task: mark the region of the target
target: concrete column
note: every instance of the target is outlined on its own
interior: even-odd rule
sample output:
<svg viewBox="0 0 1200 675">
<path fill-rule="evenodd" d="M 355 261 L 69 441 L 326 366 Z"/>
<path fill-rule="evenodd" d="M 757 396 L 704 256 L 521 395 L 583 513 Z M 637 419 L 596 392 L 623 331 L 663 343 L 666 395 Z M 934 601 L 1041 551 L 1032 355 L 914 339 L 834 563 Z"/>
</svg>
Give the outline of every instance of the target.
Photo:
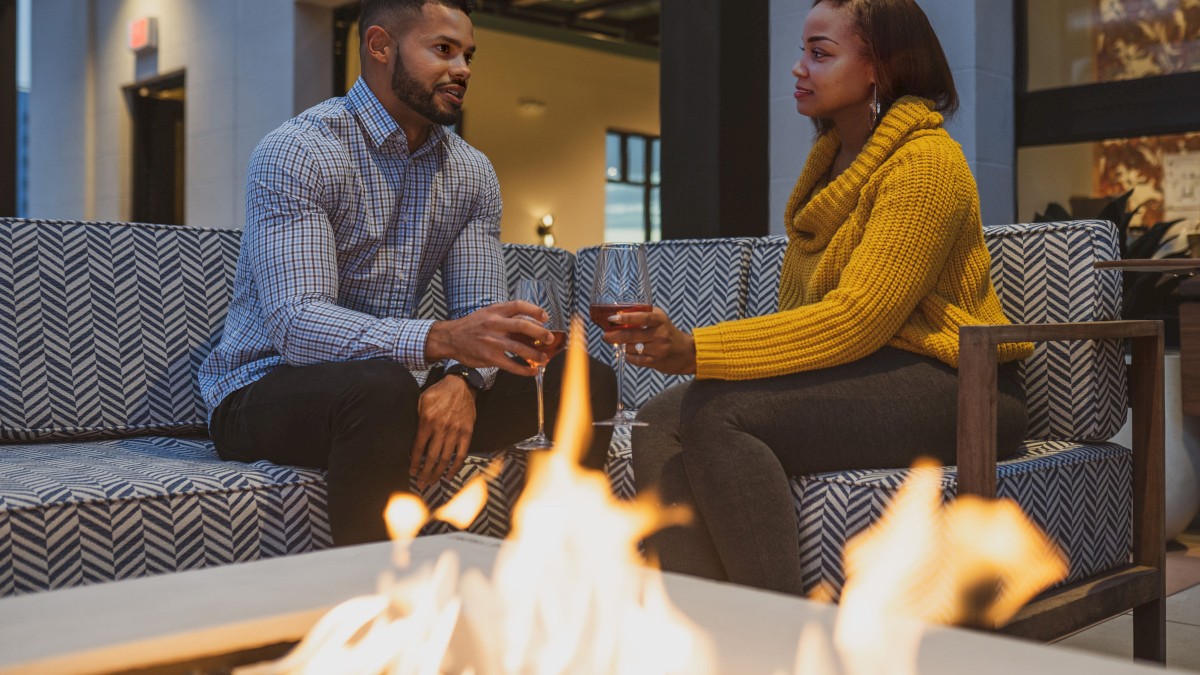
<svg viewBox="0 0 1200 675">
<path fill-rule="evenodd" d="M 960 109 L 948 126 L 949 133 L 960 142 L 978 183 L 984 224 L 1000 224 L 1014 222 L 1015 214 L 1014 47 L 1014 0 L 918 0 L 918 4 L 924 9 L 940 39 L 954 75 L 960 99 Z"/>
<path fill-rule="evenodd" d="M 693 0 L 689 2 L 663 2 L 661 19 L 662 47 L 661 55 L 662 184 L 663 238 L 750 236 L 766 233 L 769 131 L 768 116 L 761 103 L 767 95 L 765 72 L 769 62 L 769 47 L 761 39 L 768 29 L 768 0 Z"/>
<path fill-rule="evenodd" d="M 89 23 L 91 0 L 39 0 L 31 4 L 34 46 L 53 45 L 53 48 L 35 48 L 31 64 L 30 112 L 29 213 L 30 217 L 76 219 L 88 216 L 87 149 L 92 142 L 88 132 L 88 99 L 90 27 Z"/>
</svg>

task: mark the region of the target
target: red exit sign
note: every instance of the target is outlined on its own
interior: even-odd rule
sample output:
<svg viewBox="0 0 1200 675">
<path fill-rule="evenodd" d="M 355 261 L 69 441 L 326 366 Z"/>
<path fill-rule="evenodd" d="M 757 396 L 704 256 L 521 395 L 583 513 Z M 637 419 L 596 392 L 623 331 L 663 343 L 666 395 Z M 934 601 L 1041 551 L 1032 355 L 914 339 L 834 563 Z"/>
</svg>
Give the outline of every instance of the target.
<svg viewBox="0 0 1200 675">
<path fill-rule="evenodd" d="M 135 52 L 154 51 L 157 47 L 157 19 L 152 17 L 142 17 L 129 23 L 129 48 Z"/>
</svg>

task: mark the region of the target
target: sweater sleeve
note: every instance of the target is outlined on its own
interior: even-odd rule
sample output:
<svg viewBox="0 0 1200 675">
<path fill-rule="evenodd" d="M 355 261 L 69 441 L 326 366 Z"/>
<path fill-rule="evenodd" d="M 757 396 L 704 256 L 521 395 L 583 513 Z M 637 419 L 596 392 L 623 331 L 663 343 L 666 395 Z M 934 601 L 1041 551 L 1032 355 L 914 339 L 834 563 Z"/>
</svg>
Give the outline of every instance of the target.
<svg viewBox="0 0 1200 675">
<path fill-rule="evenodd" d="M 964 224 L 970 222 L 976 188 L 967 168 L 954 154 L 927 147 L 906 149 L 884 165 L 862 236 L 850 255 L 836 287 L 815 303 L 768 315 L 726 322 L 694 330 L 698 378 L 740 380 L 762 378 L 839 365 L 862 358 L 886 344 L 898 331 L 923 298 L 932 291 Z"/>
</svg>

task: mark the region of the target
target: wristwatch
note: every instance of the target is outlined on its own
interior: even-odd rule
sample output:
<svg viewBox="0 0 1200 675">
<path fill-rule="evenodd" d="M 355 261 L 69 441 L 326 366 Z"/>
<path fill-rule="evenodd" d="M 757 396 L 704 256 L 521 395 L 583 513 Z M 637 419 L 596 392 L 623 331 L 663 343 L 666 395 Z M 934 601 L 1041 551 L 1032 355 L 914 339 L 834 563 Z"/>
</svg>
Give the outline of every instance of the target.
<svg viewBox="0 0 1200 675">
<path fill-rule="evenodd" d="M 445 368 L 444 373 L 447 376 L 461 376 L 466 382 L 470 388 L 477 392 L 481 391 L 485 388 L 486 384 L 483 374 L 475 369 L 466 366 L 460 363 L 455 363 Z"/>
</svg>

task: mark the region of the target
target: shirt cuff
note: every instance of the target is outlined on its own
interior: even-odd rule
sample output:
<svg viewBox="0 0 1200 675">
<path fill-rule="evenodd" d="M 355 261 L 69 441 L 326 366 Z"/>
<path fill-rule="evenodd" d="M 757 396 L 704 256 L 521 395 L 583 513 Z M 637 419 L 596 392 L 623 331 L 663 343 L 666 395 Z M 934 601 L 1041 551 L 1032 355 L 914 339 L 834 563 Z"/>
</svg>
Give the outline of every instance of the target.
<svg viewBox="0 0 1200 675">
<path fill-rule="evenodd" d="M 412 370 L 428 370 L 435 362 L 426 361 L 425 350 L 428 334 L 434 322 L 433 320 L 414 320 L 401 321 L 400 329 L 395 343 L 394 360 Z"/>
</svg>

